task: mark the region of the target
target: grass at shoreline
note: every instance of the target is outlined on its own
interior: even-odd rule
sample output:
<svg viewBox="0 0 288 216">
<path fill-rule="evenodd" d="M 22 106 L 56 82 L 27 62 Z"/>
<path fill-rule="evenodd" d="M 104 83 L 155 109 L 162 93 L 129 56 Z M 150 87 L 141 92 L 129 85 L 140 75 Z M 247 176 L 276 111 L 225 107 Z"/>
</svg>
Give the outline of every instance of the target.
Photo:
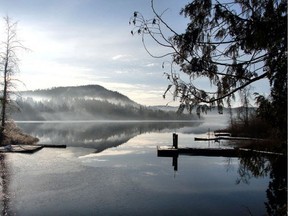
<svg viewBox="0 0 288 216">
<path fill-rule="evenodd" d="M 233 141 L 233 145 L 236 147 L 243 147 L 255 150 L 274 152 L 281 153 L 287 155 L 287 140 L 283 139 L 278 136 L 276 131 L 269 125 L 263 121 L 256 118 L 249 121 L 249 124 L 245 124 L 244 122 L 238 121 L 233 121 L 228 127 L 224 129 L 217 130 L 214 132 L 221 132 L 230 133 L 232 137 L 246 137 L 260 139 L 258 140 L 237 141 Z"/>
<path fill-rule="evenodd" d="M 6 125 L 3 135 L 3 139 L 1 141 L 1 145 L 15 145 L 19 144 L 24 145 L 32 145 L 36 144 L 39 140 L 39 139 L 30 135 L 23 133 L 20 128 L 18 128 L 14 122 L 8 122 Z"/>
</svg>

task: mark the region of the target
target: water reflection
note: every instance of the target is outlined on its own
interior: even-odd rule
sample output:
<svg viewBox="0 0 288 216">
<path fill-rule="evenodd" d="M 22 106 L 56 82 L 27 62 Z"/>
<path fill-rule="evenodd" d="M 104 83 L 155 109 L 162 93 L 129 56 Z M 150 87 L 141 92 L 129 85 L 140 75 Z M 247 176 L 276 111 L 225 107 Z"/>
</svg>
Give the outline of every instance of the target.
<svg viewBox="0 0 288 216">
<path fill-rule="evenodd" d="M 266 189 L 267 202 L 265 202 L 265 206 L 267 211 L 267 215 L 286 215 L 287 207 L 287 156 L 275 156 L 265 157 L 259 154 L 255 154 L 250 157 L 240 157 L 239 159 L 240 163 L 238 169 L 238 173 L 239 177 L 236 181 L 236 184 L 249 184 L 252 178 L 261 178 L 270 175 L 270 180 L 267 191 Z"/>
<path fill-rule="evenodd" d="M 10 189 L 13 193 L 17 192 L 17 197 L 13 197 L 10 205 L 14 212 L 19 212 L 23 215 L 32 215 L 28 213 L 46 211 L 50 213 L 57 207 L 59 212 L 84 215 L 86 211 L 97 212 L 101 215 L 107 215 L 111 212 L 126 215 L 147 215 L 151 214 L 168 215 L 241 215 L 239 208 L 243 203 L 249 205 L 252 215 L 260 215 L 254 212 L 259 210 L 262 215 L 265 211 L 270 215 L 284 215 L 286 203 L 287 166 L 285 158 L 249 157 L 223 160 L 217 158 L 178 156 L 170 158 L 168 167 L 165 159 L 160 159 L 155 156 L 156 145 L 172 144 L 171 135 L 175 130 L 182 132 L 178 143 L 185 146 L 192 143 L 194 137 L 188 136 L 187 133 L 192 133 L 204 126 L 199 122 L 189 123 L 123 122 L 71 123 L 36 123 L 30 124 L 24 123 L 18 124 L 24 131 L 40 138 L 41 143 L 54 144 L 65 144 L 71 147 L 85 147 L 93 149 L 78 148 L 58 149 L 45 149 L 30 156 L 19 157 L 15 155 L 9 155 L 9 161 L 13 162 L 11 171 L 13 177 Z M 170 163 L 178 174 L 174 180 L 171 174 Z M 4 204 L 7 213 L 9 209 L 9 197 L 6 197 Z M 97 155 L 93 152 L 103 151 Z M 270 176 L 270 181 L 268 186 L 268 176 Z M 107 148 L 119 146 L 109 150 Z M 33 166 L 37 160 L 37 167 Z M 33 201 L 39 205 L 32 205 Z M 207 133 L 207 128 L 202 130 Z M 231 169 L 228 168 L 231 161 Z M 256 182 L 254 178 L 259 178 Z M 249 210 L 245 210 L 246 215 Z"/>
<path fill-rule="evenodd" d="M 269 159 L 270 161 L 271 167 L 270 176 L 270 180 L 268 188 L 266 191 L 268 202 L 265 203 L 268 215 L 287 215 L 287 157 L 273 157 Z"/>
<path fill-rule="evenodd" d="M 10 215 L 9 212 L 9 204 L 10 200 L 9 191 L 9 183 L 10 181 L 9 176 L 8 167 L 6 163 L 6 155 L 4 154 L 0 154 L 0 178 L 1 196 L 1 215 Z"/>
<path fill-rule="evenodd" d="M 236 184 L 245 183 L 245 184 L 249 184 L 249 180 L 252 178 L 258 178 L 267 176 L 268 174 L 271 170 L 271 164 L 269 159 L 260 155 L 254 154 L 253 156 L 249 157 L 241 157 L 239 158 L 240 162 L 238 170 L 239 177 L 236 181 Z"/>
<path fill-rule="evenodd" d="M 239 179 L 237 180 L 237 184 L 242 182 L 248 184 L 251 178 L 258 178 L 263 177 L 269 175 L 270 177 L 270 181 L 268 187 L 266 191 L 267 198 L 267 202 L 265 202 L 265 205 L 268 215 L 287 215 L 287 156 L 278 156 L 264 157 L 260 155 L 253 155 L 253 157 L 240 157 L 240 163 L 238 171 L 239 175 Z"/>
<path fill-rule="evenodd" d="M 172 131 L 180 128 L 187 127 L 196 128 L 203 123 L 198 121 L 192 122 L 151 122 L 147 121 L 143 122 L 126 122 L 116 121 L 114 122 L 85 122 L 79 123 L 75 122 L 67 123 L 18 123 L 18 125 L 23 131 L 40 139 L 40 143 L 45 144 L 64 144 L 70 147 L 83 147 L 96 149 L 96 152 L 100 152 L 108 148 L 115 147 L 127 142 L 132 138 L 143 133 Z"/>
<path fill-rule="evenodd" d="M 269 157 L 258 154 L 259 155 L 255 154 L 248 157 L 247 156 L 238 158 L 239 162 L 238 172 L 238 177 L 236 180 L 236 185 L 241 184 L 249 184 L 251 179 L 256 178 L 261 178 L 265 177 L 269 175 L 270 179 L 268 187 L 266 191 L 267 200 L 264 204 L 266 208 L 267 215 L 274 215 L 276 216 L 287 215 L 287 156 L 271 156 Z M 172 157 L 172 165 L 175 172 L 178 171 L 178 153 L 173 155 L 167 156 L 164 157 Z M 227 165 L 228 167 L 227 172 L 229 172 L 230 158 L 227 158 Z M 249 209 L 246 210 L 251 213 Z"/>
</svg>

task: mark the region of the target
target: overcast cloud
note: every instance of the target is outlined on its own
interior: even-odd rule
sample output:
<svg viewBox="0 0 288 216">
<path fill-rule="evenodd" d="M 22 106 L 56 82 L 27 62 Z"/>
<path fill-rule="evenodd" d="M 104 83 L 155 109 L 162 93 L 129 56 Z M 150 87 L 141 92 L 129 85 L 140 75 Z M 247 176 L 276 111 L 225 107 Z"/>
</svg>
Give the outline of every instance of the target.
<svg viewBox="0 0 288 216">
<path fill-rule="evenodd" d="M 147 105 L 154 105 L 167 104 L 171 99 L 164 100 L 162 96 L 168 83 L 164 76 L 161 66 L 163 60 L 154 59 L 147 54 L 142 45 L 140 37 L 130 35 L 131 27 L 128 23 L 131 16 L 135 10 L 141 12 L 145 17 L 149 18 L 153 15 L 150 6 L 150 0 L 42 0 L 0 0 L 0 16 L 9 15 L 14 21 L 18 21 L 18 36 L 31 51 L 20 54 L 20 68 L 19 79 L 25 83 L 25 87 L 20 85 L 19 89 L 35 89 L 77 85 L 96 84 L 102 85 L 107 88 L 124 94 L 139 103 Z M 154 0 L 157 11 L 161 12 L 168 8 L 164 15 L 168 23 L 179 32 L 184 31 L 187 21 L 178 14 L 180 10 L 189 0 Z M 258 87 L 267 92 L 268 86 L 266 82 L 262 82 Z M 161 47 L 150 47 L 156 51 L 165 52 Z M 200 80 L 199 85 L 210 85 Z"/>
</svg>

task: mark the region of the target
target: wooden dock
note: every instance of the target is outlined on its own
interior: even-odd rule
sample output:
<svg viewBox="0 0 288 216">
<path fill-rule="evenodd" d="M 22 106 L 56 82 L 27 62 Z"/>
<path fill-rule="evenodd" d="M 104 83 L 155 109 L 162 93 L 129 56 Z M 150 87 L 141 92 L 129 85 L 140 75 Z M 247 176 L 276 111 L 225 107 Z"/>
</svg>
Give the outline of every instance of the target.
<svg viewBox="0 0 288 216">
<path fill-rule="evenodd" d="M 158 145 L 157 150 L 157 156 L 160 157 L 173 157 L 182 154 L 182 155 L 201 156 L 223 157 L 240 157 L 251 156 L 256 154 L 265 155 L 265 156 L 270 155 L 268 156 L 274 155 L 283 156 L 283 154 L 279 153 L 270 152 L 254 150 L 250 149 L 238 148 L 184 148 L 164 147 L 159 147 Z"/>
<path fill-rule="evenodd" d="M 157 153 L 158 157 L 169 157 L 181 154 L 185 155 L 202 156 L 213 156 L 232 157 L 238 157 L 239 155 L 239 151 L 233 148 L 229 149 L 213 148 L 178 148 L 178 149 L 171 147 L 157 147 Z"/>
<path fill-rule="evenodd" d="M 62 145 L 48 144 L 38 144 L 35 146 L 40 146 L 50 148 L 66 148 L 67 146 L 66 145 Z"/>
<path fill-rule="evenodd" d="M 172 146 L 165 146 L 161 147 L 157 146 L 157 156 L 160 157 L 172 157 L 173 159 L 172 164 L 174 168 L 174 172 L 178 170 L 178 156 L 181 155 L 199 156 L 216 157 L 252 157 L 256 155 L 265 156 L 278 156 L 285 157 L 287 156 L 281 153 L 263 151 L 250 149 L 240 148 L 204 148 L 198 148 L 178 147 L 178 135 L 175 133 L 173 133 L 173 142 Z M 219 136 L 221 137 L 217 137 L 211 138 L 210 137 L 202 139 L 198 139 L 199 140 L 203 141 L 227 138 L 231 138 L 230 136 L 224 137 Z M 245 141 L 248 138 L 244 138 Z M 195 139 L 197 142 L 197 137 Z M 235 137 L 233 137 L 234 139 L 235 141 Z M 239 139 L 243 140 L 243 138 Z"/>
<path fill-rule="evenodd" d="M 242 137 L 238 137 L 222 136 L 219 136 L 215 137 L 196 137 L 195 136 L 194 141 L 212 141 L 219 142 L 221 140 L 239 141 L 265 141 L 265 140 L 257 138 Z"/>
</svg>

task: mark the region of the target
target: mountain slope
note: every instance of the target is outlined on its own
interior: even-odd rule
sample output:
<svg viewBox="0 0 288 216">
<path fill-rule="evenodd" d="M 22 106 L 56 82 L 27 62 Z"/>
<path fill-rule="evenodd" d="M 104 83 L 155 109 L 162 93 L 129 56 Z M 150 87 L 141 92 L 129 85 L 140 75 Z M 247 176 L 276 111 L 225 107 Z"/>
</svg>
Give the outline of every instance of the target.
<svg viewBox="0 0 288 216">
<path fill-rule="evenodd" d="M 22 91 L 21 93 L 22 97 L 28 97 L 40 99 L 44 99 L 48 100 L 53 98 L 54 100 L 58 98 L 58 99 L 62 98 L 84 98 L 89 99 L 106 100 L 112 103 L 119 103 L 123 105 L 125 104 L 129 105 L 138 106 L 138 104 L 130 99 L 126 96 L 116 91 L 112 91 L 105 88 L 99 85 L 86 85 L 84 86 L 80 86 L 60 87 L 56 87 L 49 89 L 43 89 L 31 91 Z"/>
<path fill-rule="evenodd" d="M 157 109 L 152 109 L 138 104 L 130 99 L 126 96 L 114 91 L 111 91 L 99 85 L 88 85 L 90 86 L 67 87 L 59 87 L 51 89 L 30 91 L 21 92 L 22 97 L 17 98 L 16 102 L 22 112 L 13 113 L 12 118 L 15 120 L 90 120 L 138 120 L 142 119 L 155 120 L 171 120 L 190 119 L 194 116 L 188 115 L 178 115 L 174 112 L 168 112 Z"/>
</svg>

